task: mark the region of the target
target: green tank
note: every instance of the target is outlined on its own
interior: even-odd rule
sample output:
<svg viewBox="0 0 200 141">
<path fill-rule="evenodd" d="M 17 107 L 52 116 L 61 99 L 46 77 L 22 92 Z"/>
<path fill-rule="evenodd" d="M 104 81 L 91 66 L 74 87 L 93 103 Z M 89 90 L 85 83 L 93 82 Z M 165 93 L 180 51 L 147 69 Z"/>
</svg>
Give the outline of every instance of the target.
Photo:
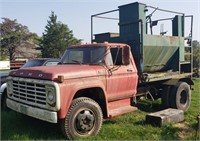
<svg viewBox="0 0 200 141">
<path fill-rule="evenodd" d="M 125 43 L 131 46 L 131 50 L 137 66 L 138 70 L 142 73 L 167 72 L 165 71 L 177 72 L 186 71 L 191 72 L 192 65 L 191 56 L 189 62 L 185 60 L 185 49 L 184 42 L 186 38 L 184 36 L 184 24 L 185 16 L 183 13 L 175 12 L 170 11 L 152 7 L 141 3 L 136 2 L 131 4 L 123 5 L 118 7 L 119 15 L 119 33 L 111 33 L 95 34 L 95 39 L 92 41 L 98 42 L 102 42 L 106 41 L 111 42 Z M 172 36 L 166 36 L 162 32 L 161 35 L 153 35 L 152 30 L 155 25 L 160 21 L 164 21 L 165 20 L 172 20 Z M 169 12 L 175 14 L 175 16 L 171 18 L 162 19 L 154 21 L 153 22 L 151 17 L 155 11 L 160 10 L 165 12 Z M 152 8 L 155 10 L 151 14 L 147 15 L 147 8 Z M 91 16 L 93 17 L 98 16 L 104 14 L 115 11 L 117 10 L 112 10 L 112 11 L 102 13 Z M 192 40 L 188 38 L 191 41 Z"/>
</svg>

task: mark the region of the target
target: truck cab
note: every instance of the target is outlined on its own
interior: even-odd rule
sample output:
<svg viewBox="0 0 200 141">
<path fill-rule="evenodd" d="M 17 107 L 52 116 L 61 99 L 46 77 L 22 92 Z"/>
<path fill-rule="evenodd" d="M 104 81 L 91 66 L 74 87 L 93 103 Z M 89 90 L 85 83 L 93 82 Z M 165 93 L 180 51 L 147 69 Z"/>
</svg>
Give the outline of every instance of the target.
<svg viewBox="0 0 200 141">
<path fill-rule="evenodd" d="M 100 129 L 102 123 L 103 117 L 106 118 L 112 117 L 136 110 L 137 108 L 130 105 L 131 101 L 131 97 L 135 96 L 137 92 L 138 76 L 136 66 L 128 45 L 124 44 L 104 43 L 94 43 L 92 44 L 80 45 L 68 47 L 62 58 L 57 66 L 44 66 L 21 69 L 10 73 L 7 82 L 8 87 L 7 92 L 8 96 L 7 103 L 8 107 L 18 112 L 43 120 L 54 123 L 61 121 L 61 126 L 65 136 L 72 139 L 78 136 L 85 136 L 89 134 L 97 134 Z M 78 130 L 75 133 L 71 130 Z M 72 126 L 71 123 L 75 123 Z"/>
</svg>

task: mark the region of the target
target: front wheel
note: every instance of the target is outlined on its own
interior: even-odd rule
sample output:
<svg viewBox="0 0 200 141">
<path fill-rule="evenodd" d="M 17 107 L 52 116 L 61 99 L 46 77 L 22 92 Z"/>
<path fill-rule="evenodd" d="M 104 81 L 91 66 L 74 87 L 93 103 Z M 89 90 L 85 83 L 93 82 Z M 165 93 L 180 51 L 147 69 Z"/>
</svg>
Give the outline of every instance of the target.
<svg viewBox="0 0 200 141">
<path fill-rule="evenodd" d="M 83 97 L 81 97 L 73 100 L 68 112 L 64 120 L 61 120 L 61 129 L 65 137 L 71 140 L 74 139 L 76 139 L 78 137 L 84 137 L 96 135 L 100 131 L 102 124 L 103 117 L 102 115 L 102 111 L 99 105 L 93 100 L 89 98 Z"/>
<path fill-rule="evenodd" d="M 178 82 L 176 86 L 173 87 L 172 92 L 170 96 L 170 104 L 172 108 L 181 109 L 179 110 L 187 111 L 190 106 L 191 100 L 191 93 L 190 86 L 185 82 Z"/>
</svg>

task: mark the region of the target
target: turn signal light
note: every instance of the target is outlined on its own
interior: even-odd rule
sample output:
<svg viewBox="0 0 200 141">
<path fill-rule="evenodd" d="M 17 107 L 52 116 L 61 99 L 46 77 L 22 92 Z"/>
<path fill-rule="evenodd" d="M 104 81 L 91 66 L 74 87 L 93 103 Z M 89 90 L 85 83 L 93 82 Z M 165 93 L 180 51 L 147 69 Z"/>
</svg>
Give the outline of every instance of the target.
<svg viewBox="0 0 200 141">
<path fill-rule="evenodd" d="M 64 76 L 60 75 L 58 77 L 58 82 L 62 83 L 63 81 L 64 83 Z"/>
</svg>

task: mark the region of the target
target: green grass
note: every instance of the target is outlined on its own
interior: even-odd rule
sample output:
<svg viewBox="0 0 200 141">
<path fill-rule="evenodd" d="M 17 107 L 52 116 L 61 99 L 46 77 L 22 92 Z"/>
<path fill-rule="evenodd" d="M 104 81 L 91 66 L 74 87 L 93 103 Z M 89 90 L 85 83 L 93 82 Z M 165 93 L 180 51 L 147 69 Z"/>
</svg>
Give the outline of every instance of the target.
<svg viewBox="0 0 200 141">
<path fill-rule="evenodd" d="M 4 70 L 0 70 L 0 72 L 10 72 L 12 70 L 8 69 L 2 69 Z"/>
<path fill-rule="evenodd" d="M 193 86 L 194 90 L 192 92 L 192 102 L 189 110 L 185 114 L 185 118 L 184 122 L 179 123 L 175 124 L 169 124 L 165 126 L 161 127 L 157 127 L 149 125 L 145 121 L 145 117 L 147 113 L 156 111 L 160 110 L 160 101 L 152 102 L 146 102 L 139 106 L 139 110 L 128 114 L 111 119 L 104 121 L 102 128 L 100 132 L 97 136 L 93 137 L 83 138 L 80 140 L 195 140 L 200 139 L 199 134 L 196 129 L 197 129 L 197 117 L 198 113 L 200 113 L 199 109 L 200 93 L 200 80 L 194 80 L 195 85 Z M 16 113 L 12 111 L 1 111 L 1 140 L 66 140 L 62 135 L 60 130 L 59 125 L 45 122 L 32 118 Z"/>
</svg>

